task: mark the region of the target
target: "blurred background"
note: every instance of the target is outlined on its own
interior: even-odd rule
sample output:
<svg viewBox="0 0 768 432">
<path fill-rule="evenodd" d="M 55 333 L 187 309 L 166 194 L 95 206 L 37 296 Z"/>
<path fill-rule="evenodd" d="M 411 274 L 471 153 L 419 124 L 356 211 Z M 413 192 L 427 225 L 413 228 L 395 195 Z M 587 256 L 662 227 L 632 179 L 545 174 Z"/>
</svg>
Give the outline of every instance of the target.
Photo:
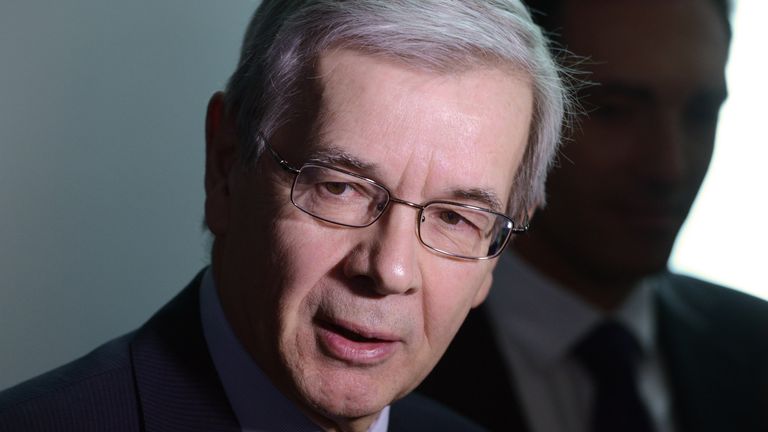
<svg viewBox="0 0 768 432">
<path fill-rule="evenodd" d="M 767 114 L 768 88 L 764 83 L 768 60 L 763 54 L 768 36 L 765 20 L 768 15 L 768 2 L 757 0 L 737 0 L 732 22 L 734 30 L 729 62 L 726 71 L 729 96 L 721 111 L 714 154 L 710 168 L 699 195 L 679 236 L 670 263 L 673 270 L 694 275 L 768 299 L 768 275 L 763 267 L 768 264 L 768 139 L 764 126 Z"/>
<path fill-rule="evenodd" d="M 0 309 L 0 390 L 82 355 L 103 342 L 139 326 L 207 264 L 208 239 L 201 229 L 203 217 L 204 119 L 207 100 L 214 91 L 221 89 L 236 63 L 242 33 L 259 0 L 175 0 L 118 2 L 114 0 L 4 0 L 0 6 Z M 762 129 L 768 92 L 763 82 L 766 65 L 763 41 L 768 40 L 768 31 L 761 21 L 768 15 L 768 3 L 758 0 L 741 0 L 736 3 L 732 52 L 727 72 L 730 96 L 722 111 L 714 159 L 700 195 L 676 245 L 671 264 L 674 269 L 768 298 L 768 277 L 762 268 L 768 257 L 768 203 L 764 190 L 768 184 L 768 142 Z"/>
</svg>

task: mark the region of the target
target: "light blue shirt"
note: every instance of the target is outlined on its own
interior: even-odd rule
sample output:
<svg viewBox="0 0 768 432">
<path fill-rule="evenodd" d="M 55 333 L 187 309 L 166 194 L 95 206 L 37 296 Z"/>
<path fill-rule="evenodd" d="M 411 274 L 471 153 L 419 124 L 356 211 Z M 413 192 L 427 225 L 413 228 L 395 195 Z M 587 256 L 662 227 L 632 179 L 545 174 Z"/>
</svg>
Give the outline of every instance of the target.
<svg viewBox="0 0 768 432">
<path fill-rule="evenodd" d="M 279 391 L 254 361 L 235 335 L 226 318 L 216 290 L 212 269 L 208 267 L 203 277 L 200 290 L 200 306 L 202 326 L 206 342 L 222 385 L 235 415 L 243 432 L 318 432 L 323 431 L 297 408 L 295 404 Z M 390 406 L 387 406 L 371 426 L 368 432 L 387 432 Z"/>
</svg>

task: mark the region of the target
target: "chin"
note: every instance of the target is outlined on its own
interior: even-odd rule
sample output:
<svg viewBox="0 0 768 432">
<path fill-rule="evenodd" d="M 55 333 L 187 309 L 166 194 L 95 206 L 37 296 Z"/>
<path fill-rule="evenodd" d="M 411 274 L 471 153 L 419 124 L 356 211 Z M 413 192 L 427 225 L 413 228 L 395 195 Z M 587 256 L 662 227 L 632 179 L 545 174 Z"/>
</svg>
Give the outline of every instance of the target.
<svg viewBox="0 0 768 432">
<path fill-rule="evenodd" d="M 662 261 L 654 260 L 646 262 L 634 263 L 628 266 L 627 273 L 635 276 L 634 279 L 639 280 L 646 277 L 663 272 L 667 269 L 667 261 L 666 259 Z"/>
<path fill-rule="evenodd" d="M 634 269 L 639 276 L 643 277 L 661 272 L 666 270 L 674 239 L 665 242 L 661 245 L 653 245 L 644 250 L 639 248 L 629 255 L 629 259 L 628 266 Z"/>
<path fill-rule="evenodd" d="M 369 399 L 363 396 L 351 394 L 338 394 L 338 392 L 333 392 L 333 394 L 325 394 L 321 396 L 319 400 L 311 401 L 314 403 L 313 410 L 329 421 L 337 424 L 352 423 L 358 421 L 373 421 L 384 408 L 389 404 L 390 400 L 381 400 Z"/>
<path fill-rule="evenodd" d="M 306 377 L 304 383 L 305 387 L 302 392 L 311 405 L 325 417 L 334 420 L 351 420 L 376 415 L 390 403 L 397 396 L 390 393 L 386 384 L 365 376 L 358 376 L 354 373 L 349 373 L 341 377 L 338 373 L 321 373 L 322 378 L 314 381 L 312 376 Z"/>
</svg>

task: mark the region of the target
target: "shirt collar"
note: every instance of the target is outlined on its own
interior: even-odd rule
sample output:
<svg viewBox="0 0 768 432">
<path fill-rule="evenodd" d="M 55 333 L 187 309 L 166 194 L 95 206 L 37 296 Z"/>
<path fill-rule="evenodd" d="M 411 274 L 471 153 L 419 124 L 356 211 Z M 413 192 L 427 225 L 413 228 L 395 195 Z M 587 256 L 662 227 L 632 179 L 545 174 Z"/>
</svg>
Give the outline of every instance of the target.
<svg viewBox="0 0 768 432">
<path fill-rule="evenodd" d="M 308 419 L 292 402 L 275 387 L 238 340 L 225 315 L 215 285 L 212 269 L 208 267 L 201 283 L 200 304 L 202 325 L 206 341 L 217 372 L 234 413 L 243 431 L 278 432 L 317 432 L 322 430 Z M 387 432 L 390 406 L 387 406 L 372 425 L 368 432 Z"/>
<path fill-rule="evenodd" d="M 494 274 L 494 282 L 487 304 L 492 320 L 506 342 L 518 347 L 520 352 L 529 357 L 531 364 L 549 367 L 567 356 L 571 348 L 595 326 L 609 316 L 594 308 L 525 262 L 513 252 L 505 252 L 500 258 Z M 612 317 L 623 323 L 636 337 L 644 352 L 651 350 L 655 343 L 654 318 L 655 312 L 652 286 L 642 282 Z"/>
<path fill-rule="evenodd" d="M 639 283 L 622 305 L 614 315 L 615 319 L 624 324 L 635 337 L 640 346 L 643 353 L 650 353 L 655 349 L 656 335 L 655 333 L 656 313 L 653 284 L 647 279 Z"/>
</svg>

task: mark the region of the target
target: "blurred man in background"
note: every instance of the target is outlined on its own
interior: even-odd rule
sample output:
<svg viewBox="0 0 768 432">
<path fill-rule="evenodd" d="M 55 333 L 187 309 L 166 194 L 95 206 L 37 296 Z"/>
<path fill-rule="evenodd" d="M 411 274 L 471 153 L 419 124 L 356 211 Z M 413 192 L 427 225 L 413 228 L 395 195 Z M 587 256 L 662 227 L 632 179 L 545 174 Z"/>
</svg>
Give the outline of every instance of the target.
<svg viewBox="0 0 768 432">
<path fill-rule="evenodd" d="M 709 0 L 641 1 L 627 0 L 529 1 L 543 26 L 557 36 L 561 45 L 581 59 L 575 67 L 586 71 L 595 85 L 583 89 L 580 101 L 587 113 L 566 143 L 559 162 L 547 181 L 548 207 L 535 216 L 531 233 L 520 238 L 498 264 L 493 288 L 486 305 L 472 313 L 442 361 L 421 389 L 495 430 L 527 430 L 532 432 L 643 431 L 768 431 L 766 387 L 768 366 L 768 304 L 758 299 L 696 279 L 670 273 L 666 268 L 671 248 L 703 180 L 711 158 L 719 109 L 727 94 L 724 72 L 731 32 L 726 1 Z M 716 230 L 738 222 L 738 215 L 711 229 Z M 723 251 L 724 259 L 731 259 L 730 251 Z"/>
</svg>

